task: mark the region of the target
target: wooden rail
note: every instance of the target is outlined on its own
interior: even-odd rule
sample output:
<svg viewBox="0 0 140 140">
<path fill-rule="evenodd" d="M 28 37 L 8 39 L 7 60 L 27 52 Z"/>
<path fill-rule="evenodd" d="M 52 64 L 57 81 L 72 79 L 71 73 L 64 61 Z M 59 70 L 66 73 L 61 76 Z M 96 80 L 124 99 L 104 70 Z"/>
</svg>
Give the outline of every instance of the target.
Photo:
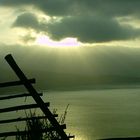
<svg viewBox="0 0 140 140">
<path fill-rule="evenodd" d="M 30 120 L 39 119 L 47 119 L 47 117 L 45 116 L 40 116 L 36 117 L 32 117 L 20 118 L 11 119 L 5 120 L 0 120 L 0 124 L 9 123 L 17 122 Z M 54 114 L 53 113 L 54 117 L 58 117 L 58 114 Z"/>
<path fill-rule="evenodd" d="M 39 108 L 39 105 L 37 104 L 30 104 L 28 105 L 24 105 L 11 107 L 5 108 L 0 109 L 0 113 L 8 112 L 15 111 L 28 109 L 35 108 Z M 50 104 L 51 103 L 44 103 L 44 104 L 47 108 Z"/>
<path fill-rule="evenodd" d="M 24 93 L 22 94 L 11 95 L 5 96 L 0 97 L 0 100 L 4 100 L 16 98 L 23 97 L 31 96 L 31 94 L 27 93 Z M 40 93 L 37 95 L 41 96 L 44 94 Z"/>
<path fill-rule="evenodd" d="M 0 88 L 8 87 L 13 86 L 23 85 L 23 82 L 21 81 L 14 81 L 10 82 L 0 83 Z M 29 79 L 28 82 L 31 83 L 35 83 L 35 79 Z"/>
</svg>

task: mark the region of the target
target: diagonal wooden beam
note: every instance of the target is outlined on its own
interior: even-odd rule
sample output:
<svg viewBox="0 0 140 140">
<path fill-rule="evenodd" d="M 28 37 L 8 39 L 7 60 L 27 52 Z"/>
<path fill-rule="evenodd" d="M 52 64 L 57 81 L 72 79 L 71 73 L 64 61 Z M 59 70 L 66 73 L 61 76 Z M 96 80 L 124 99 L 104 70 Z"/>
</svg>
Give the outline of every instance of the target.
<svg viewBox="0 0 140 140">
<path fill-rule="evenodd" d="M 8 87 L 13 86 L 23 85 L 23 82 L 21 81 L 10 81 L 12 82 L 8 82 L 0 83 L 0 88 Z M 35 83 L 35 79 L 28 79 L 29 83 Z"/>
<path fill-rule="evenodd" d="M 20 80 L 20 82 L 21 80 L 28 91 L 32 96 L 36 102 L 39 106 L 40 108 L 44 113 L 47 117 L 50 122 L 55 129 L 56 131 L 60 136 L 62 140 L 69 140 L 69 138 L 64 131 L 60 126 L 59 122 L 57 121 L 51 112 L 48 107 L 47 108 L 40 96 L 39 97 L 37 92 L 28 80 L 24 73 L 23 73 L 19 67 L 16 63 L 14 59 L 11 54 L 10 54 L 5 57 L 5 58 L 8 63 L 11 67 Z"/>
</svg>

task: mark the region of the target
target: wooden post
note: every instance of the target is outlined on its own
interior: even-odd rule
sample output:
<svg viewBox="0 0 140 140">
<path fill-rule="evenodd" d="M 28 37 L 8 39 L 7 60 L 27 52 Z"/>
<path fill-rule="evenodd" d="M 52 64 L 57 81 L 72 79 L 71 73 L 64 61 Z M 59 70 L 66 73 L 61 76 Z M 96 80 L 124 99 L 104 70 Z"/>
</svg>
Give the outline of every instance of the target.
<svg viewBox="0 0 140 140">
<path fill-rule="evenodd" d="M 40 108 L 44 113 L 47 117 L 50 122 L 55 129 L 56 131 L 60 136 L 62 140 L 69 140 L 69 138 L 64 131 L 60 126 L 60 125 L 51 112 L 46 106 L 40 96 L 39 97 L 37 92 L 32 85 L 28 80 L 24 74 L 16 63 L 11 54 L 10 54 L 5 57 L 5 58 L 8 63 L 11 67 L 18 77 L 22 82 L 26 88 L 32 96 L 36 102 L 39 106 Z"/>
</svg>

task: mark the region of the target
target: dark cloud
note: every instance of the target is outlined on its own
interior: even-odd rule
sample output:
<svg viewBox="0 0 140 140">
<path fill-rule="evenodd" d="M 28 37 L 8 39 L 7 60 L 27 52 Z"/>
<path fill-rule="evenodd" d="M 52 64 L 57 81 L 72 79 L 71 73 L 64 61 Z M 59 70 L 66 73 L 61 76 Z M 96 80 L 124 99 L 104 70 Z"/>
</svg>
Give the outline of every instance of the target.
<svg viewBox="0 0 140 140">
<path fill-rule="evenodd" d="M 31 1 L 27 0 L 20 0 L 22 1 L 14 0 L 10 1 L 12 0 L 2 0 L 0 2 L 2 7 L 3 6 L 13 6 L 13 7 L 26 5 L 31 4 L 36 4 L 34 2 L 36 1 L 33 0 L 29 0 Z"/>
<path fill-rule="evenodd" d="M 48 33 L 52 38 L 57 40 L 62 39 L 68 37 L 74 37 L 78 38 L 82 42 L 102 42 L 107 41 L 122 40 L 133 39 L 139 37 L 140 33 L 140 29 L 135 29 L 134 27 L 121 25 L 118 20 L 115 19 L 118 17 L 133 16 L 136 18 L 140 13 L 139 7 L 140 7 L 140 0 L 124 0 L 126 1 L 118 0 L 63 0 L 39 0 L 41 1 L 27 0 L 0 0 L 1 5 L 10 6 L 15 6 L 16 9 L 17 6 L 29 5 L 33 5 L 48 15 L 62 17 L 62 19 L 60 22 L 52 21 L 52 23 L 43 23 L 39 22 L 37 18 L 34 14 L 30 13 L 25 13 L 18 16 L 13 26 L 16 27 L 31 28 L 41 32 Z"/>
<path fill-rule="evenodd" d="M 56 0 L 47 0 L 49 1 L 45 1 L 41 3 L 37 3 L 39 4 L 37 5 L 39 9 L 50 15 L 55 16 L 63 16 L 70 15 L 72 14 L 74 9 L 73 6 L 73 1 L 67 0 L 58 0 L 60 1 Z"/>
<path fill-rule="evenodd" d="M 81 13 L 87 12 L 87 11 L 91 13 L 95 12 L 97 15 L 97 13 L 101 15 L 105 15 L 113 17 L 116 16 L 124 16 L 131 15 L 140 14 L 139 11 L 140 13 L 139 5 L 140 7 L 140 1 L 138 0 L 124 0 L 126 1 L 118 0 L 104 0 L 106 1 L 102 0 L 83 0 L 79 1 L 77 0 L 77 6 L 79 3 L 79 7 L 83 7 L 85 8 L 85 11 L 83 11 L 81 10 Z M 78 8 L 80 9 L 82 8 Z"/>
<path fill-rule="evenodd" d="M 11 0 L 1 0 L 0 2 L 1 6 L 11 6 L 16 7 L 17 5 L 20 6 L 32 5 L 45 12 L 50 15 L 65 15 L 67 13 L 68 15 L 68 11 L 71 12 L 70 6 L 71 8 L 73 4 L 71 3 L 74 3 L 69 0 L 58 0 L 60 1 L 54 0 L 42 0 L 38 1 L 30 0 L 31 1 L 27 0 L 20 0 L 22 1 L 15 0 L 9 1 Z"/>
<path fill-rule="evenodd" d="M 81 41 L 84 42 L 102 42 L 106 41 L 119 40 L 132 39 L 140 35 L 140 29 L 135 29 L 130 26 L 121 26 L 117 21 L 117 20 L 103 17 L 91 16 L 80 16 L 76 17 L 70 17 L 62 19 L 60 22 L 56 22 L 48 24 L 48 31 L 53 39 L 61 39 L 67 37 L 65 36 L 76 37 Z"/>
<path fill-rule="evenodd" d="M 19 15 L 16 20 L 13 24 L 13 27 L 20 27 L 29 28 L 33 28 L 38 29 L 39 27 L 39 23 L 36 16 L 32 13 L 24 13 L 20 15 Z"/>
<path fill-rule="evenodd" d="M 56 15 L 69 15 L 76 12 L 77 13 L 93 12 L 105 14 L 115 16 L 119 16 L 131 14 L 139 14 L 140 1 L 138 0 L 124 0 L 126 1 L 118 0 L 58 0 L 42 0 L 38 1 L 30 0 L 8 0 L 1 0 L 0 3 L 1 5 L 10 6 L 14 6 L 16 7 L 22 5 L 20 6 L 27 5 L 33 5 L 37 7 L 41 10 L 46 12 L 47 14 Z"/>
<path fill-rule="evenodd" d="M 46 23 L 39 22 L 37 17 L 32 13 L 24 13 L 20 15 L 19 15 L 13 25 L 14 27 L 31 28 L 37 31 L 46 33 L 47 32 L 50 36 L 52 38 L 56 40 L 60 40 L 66 37 L 75 37 L 82 42 L 103 42 L 115 40 L 120 40 L 133 39 L 139 36 L 140 34 L 140 29 L 135 29 L 130 26 L 124 26 L 119 24 L 118 21 L 113 18 L 103 17 L 85 15 L 81 16 L 74 16 L 66 17 L 59 21 L 52 20 L 52 22 Z"/>
<path fill-rule="evenodd" d="M 15 27 L 20 27 L 28 29 L 29 28 L 33 29 L 37 31 L 41 31 L 42 29 L 42 31 L 46 29 L 46 24 L 42 23 L 44 22 L 39 22 L 39 21 L 36 15 L 32 13 L 26 12 L 24 13 L 23 13 L 17 17 L 17 18 L 13 24 L 12 26 Z"/>
</svg>

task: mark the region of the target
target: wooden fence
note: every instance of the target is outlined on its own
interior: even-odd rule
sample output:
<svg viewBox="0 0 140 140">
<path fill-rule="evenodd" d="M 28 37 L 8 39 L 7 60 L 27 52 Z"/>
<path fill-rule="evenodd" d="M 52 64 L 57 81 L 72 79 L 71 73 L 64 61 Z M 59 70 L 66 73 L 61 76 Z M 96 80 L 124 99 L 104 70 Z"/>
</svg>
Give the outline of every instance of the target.
<svg viewBox="0 0 140 140">
<path fill-rule="evenodd" d="M 4 120 L 0 120 L 0 124 L 8 125 L 6 124 L 8 123 L 19 122 L 36 119 L 38 120 L 41 119 L 47 119 L 51 125 L 51 127 L 47 128 L 41 130 L 42 133 L 45 133 L 51 131 L 55 131 L 55 134 L 58 136 L 57 139 L 64 140 L 68 140 L 72 138 L 74 138 L 74 136 L 68 135 L 65 133 L 64 129 L 66 129 L 66 125 L 64 124 L 61 125 L 56 118 L 58 115 L 51 112 L 48 107 L 49 107 L 50 103 L 45 103 L 40 96 L 42 96 L 42 93 L 38 93 L 32 84 L 35 83 L 35 79 L 28 79 L 19 67 L 15 61 L 11 54 L 10 54 L 5 57 L 5 58 L 8 63 L 19 79 L 19 81 L 8 82 L 4 83 L 0 83 L 0 88 L 4 88 L 6 87 L 24 85 L 28 92 L 29 93 L 25 93 L 13 95 L 4 96 L 0 97 L 0 100 L 6 100 L 30 96 L 33 98 L 36 103 L 34 104 L 22 105 L 9 107 L 7 108 L 2 108 L 0 109 L 0 113 L 10 112 L 13 111 L 29 109 L 35 108 L 39 108 L 42 110 L 43 114 L 42 116 L 35 116 L 20 118 L 8 119 Z M 0 133 L 0 137 L 10 136 L 25 135 L 31 132 L 27 131 L 11 131 L 9 132 L 4 132 Z"/>
</svg>

